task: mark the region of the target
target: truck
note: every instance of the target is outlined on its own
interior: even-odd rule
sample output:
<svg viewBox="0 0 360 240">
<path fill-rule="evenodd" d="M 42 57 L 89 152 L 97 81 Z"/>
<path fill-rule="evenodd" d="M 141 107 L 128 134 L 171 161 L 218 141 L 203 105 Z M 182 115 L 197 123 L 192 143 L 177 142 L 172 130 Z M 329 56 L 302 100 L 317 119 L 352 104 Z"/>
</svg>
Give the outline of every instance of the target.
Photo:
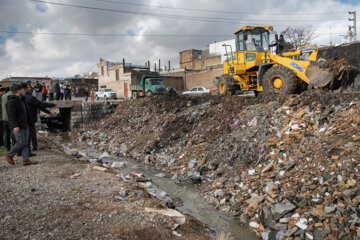
<svg viewBox="0 0 360 240">
<path fill-rule="evenodd" d="M 130 85 L 131 95 L 133 99 L 137 99 L 139 97 L 149 96 L 153 95 L 157 95 L 166 94 L 166 89 L 160 76 L 157 76 L 143 75 L 138 83 L 134 82 Z"/>
</svg>

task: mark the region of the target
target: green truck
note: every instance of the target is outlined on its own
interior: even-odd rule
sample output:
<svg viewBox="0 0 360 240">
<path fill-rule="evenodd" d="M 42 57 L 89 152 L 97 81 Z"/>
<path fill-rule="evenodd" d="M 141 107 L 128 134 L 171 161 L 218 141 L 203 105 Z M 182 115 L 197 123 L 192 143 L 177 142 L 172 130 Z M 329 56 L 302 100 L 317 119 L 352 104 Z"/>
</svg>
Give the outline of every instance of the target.
<svg viewBox="0 0 360 240">
<path fill-rule="evenodd" d="M 141 79 L 138 84 L 130 84 L 130 88 L 133 100 L 134 99 L 138 99 L 136 98 L 146 96 L 157 95 L 166 94 L 166 89 L 160 76 L 153 76 L 145 75 L 141 77 Z"/>
</svg>

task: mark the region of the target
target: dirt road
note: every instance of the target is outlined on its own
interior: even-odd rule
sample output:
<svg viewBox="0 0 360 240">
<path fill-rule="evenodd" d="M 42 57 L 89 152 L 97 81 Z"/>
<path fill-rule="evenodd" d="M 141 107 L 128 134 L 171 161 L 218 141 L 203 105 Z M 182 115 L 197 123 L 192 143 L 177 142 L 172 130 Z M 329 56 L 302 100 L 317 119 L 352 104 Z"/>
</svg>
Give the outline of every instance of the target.
<svg viewBox="0 0 360 240">
<path fill-rule="evenodd" d="M 32 159 L 39 161 L 39 165 L 24 167 L 21 163 L 21 159 L 17 157 L 15 166 L 9 165 L 4 158 L 4 152 L 2 148 L 0 166 L 0 239 L 158 239 L 209 239 L 204 226 L 193 218 L 186 216 L 186 223 L 177 228 L 175 233 L 183 236 L 177 237 L 173 231 L 174 223 L 169 217 L 144 211 L 145 207 L 160 207 L 161 203 L 157 200 L 152 198 L 140 189 L 130 189 L 134 186 L 125 186 L 113 174 L 94 170 L 91 165 L 76 161 L 60 152 L 59 147 L 49 146 L 49 140 L 40 142 L 39 154 Z M 125 188 L 136 193 L 133 198 L 129 198 L 125 201 L 119 201 L 114 197 L 119 196 L 119 191 Z"/>
</svg>

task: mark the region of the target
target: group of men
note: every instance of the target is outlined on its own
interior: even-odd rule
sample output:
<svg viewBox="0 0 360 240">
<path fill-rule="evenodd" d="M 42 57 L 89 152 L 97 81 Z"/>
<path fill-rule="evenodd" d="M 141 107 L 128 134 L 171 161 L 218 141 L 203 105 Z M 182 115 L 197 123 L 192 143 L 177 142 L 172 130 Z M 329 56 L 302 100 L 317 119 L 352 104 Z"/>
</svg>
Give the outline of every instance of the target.
<svg viewBox="0 0 360 240">
<path fill-rule="evenodd" d="M 12 84 L 10 89 L 0 88 L 1 111 L 2 130 L 3 138 L 3 144 L 8 152 L 7 153 L 6 158 L 9 164 L 15 164 L 14 159 L 15 155 L 22 156 L 24 166 L 37 164 L 36 160 L 31 162 L 30 157 L 36 156 L 36 154 L 32 153 L 30 144 L 33 148 L 33 151 L 37 151 L 38 146 L 37 143 L 37 137 L 35 124 L 38 118 L 38 109 L 53 116 L 55 115 L 46 108 L 55 107 L 57 103 L 52 103 L 41 101 L 32 94 L 33 89 L 29 81 L 28 83 Z"/>
<path fill-rule="evenodd" d="M 71 85 L 66 80 L 65 84 L 64 84 L 58 80 L 54 83 L 53 84 L 53 80 L 50 80 L 48 84 L 43 83 L 41 84 L 38 80 L 36 83 L 34 87 L 33 86 L 34 92 L 34 94 L 38 100 L 42 101 L 46 101 L 48 99 L 49 101 L 58 100 L 71 100 L 72 96 L 72 92 Z"/>
</svg>

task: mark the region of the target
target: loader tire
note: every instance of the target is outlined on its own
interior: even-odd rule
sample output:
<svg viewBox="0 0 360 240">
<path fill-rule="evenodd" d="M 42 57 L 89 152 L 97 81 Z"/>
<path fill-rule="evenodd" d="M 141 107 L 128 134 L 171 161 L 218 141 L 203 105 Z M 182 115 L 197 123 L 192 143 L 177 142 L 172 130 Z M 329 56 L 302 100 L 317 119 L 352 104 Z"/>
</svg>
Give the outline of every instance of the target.
<svg viewBox="0 0 360 240">
<path fill-rule="evenodd" d="M 297 89 L 298 89 L 299 85 L 298 79 L 293 71 L 283 66 L 279 65 L 280 66 L 273 67 L 266 71 L 262 79 L 262 84 L 263 90 L 266 94 L 266 92 L 270 93 L 291 94 L 296 93 Z"/>
<path fill-rule="evenodd" d="M 223 96 L 227 95 L 229 90 L 227 77 L 225 76 L 221 76 L 223 77 L 220 77 L 218 84 L 218 95 Z"/>
</svg>

